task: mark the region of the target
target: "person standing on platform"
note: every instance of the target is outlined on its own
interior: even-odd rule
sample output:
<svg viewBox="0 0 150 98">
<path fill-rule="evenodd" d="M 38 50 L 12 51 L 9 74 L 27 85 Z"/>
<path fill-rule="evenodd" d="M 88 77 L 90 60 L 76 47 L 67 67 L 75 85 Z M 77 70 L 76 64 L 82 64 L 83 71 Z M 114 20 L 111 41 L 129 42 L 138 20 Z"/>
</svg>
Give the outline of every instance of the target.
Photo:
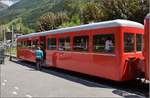
<svg viewBox="0 0 150 98">
<path fill-rule="evenodd" d="M 37 70 L 41 70 L 41 66 L 43 61 L 43 52 L 39 46 L 35 52 L 36 60 L 36 68 Z"/>
</svg>

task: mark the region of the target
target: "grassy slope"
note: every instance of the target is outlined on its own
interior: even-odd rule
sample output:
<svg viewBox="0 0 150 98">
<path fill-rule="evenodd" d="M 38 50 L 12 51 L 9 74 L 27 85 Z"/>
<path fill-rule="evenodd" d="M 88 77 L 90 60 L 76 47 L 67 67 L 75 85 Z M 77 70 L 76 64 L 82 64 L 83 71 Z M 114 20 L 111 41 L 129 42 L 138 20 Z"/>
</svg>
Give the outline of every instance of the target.
<svg viewBox="0 0 150 98">
<path fill-rule="evenodd" d="M 45 13 L 51 10 L 53 5 L 54 5 L 54 1 L 58 1 L 55 3 L 57 3 L 62 0 L 21 0 L 21 1 L 15 4 L 7 9 L 0 12 L 0 24 L 7 24 L 11 25 L 11 23 L 15 21 L 16 24 L 17 22 L 18 21 L 16 20 L 21 19 L 22 23 L 21 24 L 25 26 L 26 29 L 26 27 L 33 28 L 34 28 L 36 21 L 39 17 L 40 16 Z"/>
<path fill-rule="evenodd" d="M 7 9 L 3 11 L 0 12 L 0 25 L 2 24 L 6 24 L 6 26 L 9 26 L 13 24 L 18 25 L 22 24 L 21 25 L 22 30 L 24 28 L 23 32 L 26 33 L 34 32 L 36 22 L 40 16 L 48 12 L 64 12 L 69 11 L 67 12 L 71 13 L 72 9 L 67 8 L 67 6 L 74 6 L 79 5 L 76 7 L 78 11 L 79 10 L 79 6 L 83 4 L 89 0 L 66 0 L 67 2 L 66 4 L 65 0 L 20 0 L 20 2 L 18 2 Z M 64 24 L 61 26 L 65 26 L 67 24 Z M 74 13 L 79 14 L 78 12 L 74 12 Z M 69 25 L 72 25 L 72 23 L 69 23 Z M 26 29 L 28 30 L 25 30 Z"/>
</svg>

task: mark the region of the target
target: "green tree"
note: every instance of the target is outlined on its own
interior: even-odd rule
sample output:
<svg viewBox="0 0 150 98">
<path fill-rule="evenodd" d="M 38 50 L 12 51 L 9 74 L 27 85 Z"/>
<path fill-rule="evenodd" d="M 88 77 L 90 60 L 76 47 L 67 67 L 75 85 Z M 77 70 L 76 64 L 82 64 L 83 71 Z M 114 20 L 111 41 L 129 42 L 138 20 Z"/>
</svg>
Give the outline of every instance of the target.
<svg viewBox="0 0 150 98">
<path fill-rule="evenodd" d="M 39 19 L 39 21 L 37 23 L 37 31 L 43 31 L 53 29 L 56 27 L 55 24 L 55 22 L 56 18 L 54 13 L 50 12 L 50 13 L 45 14 L 47 15 L 42 15 Z"/>
<path fill-rule="evenodd" d="M 98 22 L 103 20 L 104 16 L 103 10 L 101 9 L 100 5 L 94 2 L 90 2 L 88 3 L 82 8 L 80 13 L 81 17 L 81 23 L 82 21 L 84 25 L 85 24 L 91 22 Z"/>
<path fill-rule="evenodd" d="M 57 27 L 59 26 L 63 23 L 69 21 L 69 18 L 67 14 L 63 12 L 58 12 L 60 13 L 56 13 L 56 18 L 55 23 Z"/>
<path fill-rule="evenodd" d="M 102 0 L 102 4 L 101 6 L 104 12 L 105 12 L 106 20 L 119 19 L 127 19 L 135 21 L 142 23 L 143 23 L 144 18 L 148 12 L 148 0 Z"/>
<path fill-rule="evenodd" d="M 68 21 L 69 19 L 66 13 L 60 12 L 55 14 L 51 12 L 48 13 L 40 17 L 37 23 L 37 31 L 43 31 L 55 29 L 61 25 L 63 23 Z"/>
</svg>

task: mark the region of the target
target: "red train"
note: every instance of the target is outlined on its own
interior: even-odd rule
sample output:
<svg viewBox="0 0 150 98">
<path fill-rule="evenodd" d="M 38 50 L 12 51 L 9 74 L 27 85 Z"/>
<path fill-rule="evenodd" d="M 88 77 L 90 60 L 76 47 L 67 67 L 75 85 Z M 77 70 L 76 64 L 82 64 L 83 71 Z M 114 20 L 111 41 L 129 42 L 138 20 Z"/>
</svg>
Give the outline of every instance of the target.
<svg viewBox="0 0 150 98">
<path fill-rule="evenodd" d="M 113 21 L 108 21 L 77 26 L 53 30 L 25 35 L 21 36 L 17 39 L 17 58 L 33 62 L 35 62 L 34 52 L 37 46 L 41 46 L 45 53 L 44 59 L 45 63 L 45 66 L 51 67 L 55 67 L 73 71 L 87 74 L 108 79 L 116 81 L 122 81 L 134 79 L 144 72 L 144 64 L 138 62 L 144 58 L 142 52 L 142 47 L 144 30 L 144 26 L 141 24 L 136 22 L 125 20 L 111 20 Z"/>
<path fill-rule="evenodd" d="M 149 70 L 150 62 L 150 56 L 149 58 L 150 54 L 150 51 L 149 53 L 150 47 L 150 12 L 146 17 L 144 23 L 144 28 L 145 26 L 144 31 L 145 29 L 144 38 L 144 49 L 143 53 L 145 58 L 145 78 L 148 80 L 150 80 L 150 68 Z"/>
</svg>

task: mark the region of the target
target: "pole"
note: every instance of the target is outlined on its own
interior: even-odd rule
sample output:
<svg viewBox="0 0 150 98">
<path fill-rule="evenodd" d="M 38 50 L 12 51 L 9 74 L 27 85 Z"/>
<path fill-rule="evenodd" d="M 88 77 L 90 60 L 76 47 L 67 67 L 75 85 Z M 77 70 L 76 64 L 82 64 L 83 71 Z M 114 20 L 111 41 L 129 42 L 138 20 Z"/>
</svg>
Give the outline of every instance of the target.
<svg viewBox="0 0 150 98">
<path fill-rule="evenodd" d="M 5 51 L 7 43 L 6 42 L 6 36 L 5 32 L 6 34 L 6 29 L 4 25 L 3 27 L 3 33 L 4 41 L 4 45 L 5 47 L 3 49 L 3 65 L 5 62 Z"/>
<path fill-rule="evenodd" d="M 3 35 L 2 24 L 0 27 L 1 32 L 0 30 L 0 35 L 2 36 L 1 40 L 3 43 Z"/>
<path fill-rule="evenodd" d="M 6 38 L 5 33 L 6 31 L 4 27 L 3 28 L 3 32 L 4 42 L 5 44 Z"/>
<path fill-rule="evenodd" d="M 3 47 L 4 43 L 3 32 L 3 28 L 1 24 L 0 29 L 1 29 L 0 34 L 2 36 L 1 39 L 2 44 L 1 44 Z"/>
<path fill-rule="evenodd" d="M 10 54 L 10 62 L 12 60 L 12 56 L 11 56 L 13 44 L 13 33 L 14 35 L 13 24 L 12 26 L 12 37 L 11 41 Z"/>
<path fill-rule="evenodd" d="M 3 49 L 6 49 L 6 45 L 5 34 L 5 30 L 4 26 L 2 26 L 3 30 L 3 46 L 4 44 Z"/>
</svg>

